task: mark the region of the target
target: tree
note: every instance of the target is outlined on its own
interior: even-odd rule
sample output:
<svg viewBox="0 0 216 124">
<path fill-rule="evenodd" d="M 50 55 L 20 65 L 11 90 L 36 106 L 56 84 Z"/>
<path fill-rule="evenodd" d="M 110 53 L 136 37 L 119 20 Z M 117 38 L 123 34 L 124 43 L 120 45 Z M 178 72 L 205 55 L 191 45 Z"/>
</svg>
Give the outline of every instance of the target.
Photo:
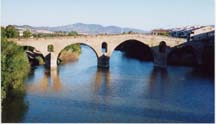
<svg viewBox="0 0 216 124">
<path fill-rule="evenodd" d="M 12 25 L 8 25 L 6 28 L 6 37 L 9 38 L 15 38 L 19 36 L 19 34 L 18 29 L 17 29 L 13 26 Z"/>
<path fill-rule="evenodd" d="M 6 29 L 3 27 L 1 27 L 1 38 L 6 38 Z"/>
<path fill-rule="evenodd" d="M 24 80 L 26 76 L 27 76 L 30 69 L 30 65 L 29 64 L 28 59 L 24 50 L 23 47 L 21 47 L 12 42 L 6 41 L 8 40 L 4 38 L 2 39 L 1 40 L 1 73 L 2 71 L 1 80 L 1 88 L 2 100 L 9 96 L 22 96 L 22 93 L 23 95 L 25 90 L 24 87 Z"/>
<path fill-rule="evenodd" d="M 68 33 L 68 36 L 77 36 L 79 34 L 75 31 L 72 31 Z"/>
<path fill-rule="evenodd" d="M 26 29 L 23 33 L 23 37 L 25 38 L 29 38 L 33 35 L 32 34 L 29 29 L 27 31 Z"/>
<path fill-rule="evenodd" d="M 128 31 L 128 34 L 132 34 L 134 32 L 132 31 Z"/>
</svg>

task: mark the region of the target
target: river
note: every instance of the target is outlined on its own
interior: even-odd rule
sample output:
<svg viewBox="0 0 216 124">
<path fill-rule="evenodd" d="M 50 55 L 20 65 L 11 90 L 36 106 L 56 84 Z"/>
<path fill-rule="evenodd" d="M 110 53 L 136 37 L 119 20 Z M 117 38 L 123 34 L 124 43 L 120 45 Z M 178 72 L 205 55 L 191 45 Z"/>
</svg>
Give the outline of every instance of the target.
<svg viewBox="0 0 216 124">
<path fill-rule="evenodd" d="M 82 52 L 78 61 L 62 65 L 59 66 L 59 73 L 46 74 L 43 66 L 38 66 L 26 80 L 26 95 L 24 99 L 28 108 L 24 112 L 20 112 L 20 122 L 105 122 L 214 122 L 214 79 L 210 77 L 196 74 L 191 67 L 180 67 L 170 66 L 165 70 L 154 69 L 152 62 L 144 62 L 126 57 L 119 51 L 115 51 L 110 58 L 110 69 L 108 70 L 97 69 L 97 62 L 95 53 L 88 46 L 82 46 Z M 12 113 L 10 116 L 14 116 Z"/>
</svg>

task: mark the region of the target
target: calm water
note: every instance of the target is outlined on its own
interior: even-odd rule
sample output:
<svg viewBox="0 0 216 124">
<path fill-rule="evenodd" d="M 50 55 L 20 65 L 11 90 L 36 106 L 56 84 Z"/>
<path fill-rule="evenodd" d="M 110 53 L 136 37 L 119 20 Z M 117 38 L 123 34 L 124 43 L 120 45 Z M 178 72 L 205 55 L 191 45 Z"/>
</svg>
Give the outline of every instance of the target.
<svg viewBox="0 0 216 124">
<path fill-rule="evenodd" d="M 26 111 L 22 113 L 21 122 L 213 122 L 214 118 L 214 82 L 213 78 L 206 77 L 194 74 L 191 68 L 185 67 L 168 67 L 167 70 L 162 70 L 154 69 L 152 62 L 142 62 L 124 57 L 121 52 L 117 51 L 114 52 L 110 60 L 110 70 L 101 70 L 97 69 L 97 61 L 94 52 L 88 47 L 82 46 L 82 53 L 79 60 L 75 62 L 59 66 L 59 74 L 53 72 L 49 75 L 44 73 L 44 69 L 42 65 L 35 69 L 33 74 L 29 76 L 26 82 L 27 93 L 25 99 L 28 107 Z"/>
</svg>

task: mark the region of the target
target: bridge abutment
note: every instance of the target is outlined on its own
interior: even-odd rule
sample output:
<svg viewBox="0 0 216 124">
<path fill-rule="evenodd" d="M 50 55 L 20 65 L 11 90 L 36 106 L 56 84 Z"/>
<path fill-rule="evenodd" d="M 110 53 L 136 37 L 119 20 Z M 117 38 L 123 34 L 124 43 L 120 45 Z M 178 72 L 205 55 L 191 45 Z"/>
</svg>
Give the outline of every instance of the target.
<svg viewBox="0 0 216 124">
<path fill-rule="evenodd" d="M 97 65 L 98 63 L 98 68 L 109 68 L 109 61 L 110 57 L 108 56 L 102 55 L 102 56 L 98 58 L 98 62 Z"/>
</svg>

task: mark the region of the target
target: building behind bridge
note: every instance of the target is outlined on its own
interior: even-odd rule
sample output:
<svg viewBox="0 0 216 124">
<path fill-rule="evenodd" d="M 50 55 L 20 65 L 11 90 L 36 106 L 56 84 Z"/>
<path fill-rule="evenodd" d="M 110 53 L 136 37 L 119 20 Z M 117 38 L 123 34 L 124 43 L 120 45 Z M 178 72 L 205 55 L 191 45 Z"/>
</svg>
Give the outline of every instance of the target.
<svg viewBox="0 0 216 124">
<path fill-rule="evenodd" d="M 214 41 L 214 37 L 215 27 L 213 26 L 186 26 L 186 27 L 171 29 L 170 34 L 170 36 L 180 38 L 187 38 L 187 41 L 196 41 L 200 40 L 207 41 Z"/>
<path fill-rule="evenodd" d="M 168 36 L 170 31 L 171 30 L 161 29 L 154 29 L 156 30 L 152 30 L 151 34 L 154 35 L 161 35 Z"/>
<path fill-rule="evenodd" d="M 194 30 L 190 33 L 190 36 L 188 40 L 191 41 L 199 41 L 197 40 L 207 41 L 214 42 L 214 40 L 215 28 L 210 26 L 205 26 L 198 29 Z"/>
<path fill-rule="evenodd" d="M 180 38 L 187 38 L 193 30 L 199 29 L 201 26 L 188 26 L 184 27 L 171 29 L 170 34 L 170 36 Z"/>
</svg>

